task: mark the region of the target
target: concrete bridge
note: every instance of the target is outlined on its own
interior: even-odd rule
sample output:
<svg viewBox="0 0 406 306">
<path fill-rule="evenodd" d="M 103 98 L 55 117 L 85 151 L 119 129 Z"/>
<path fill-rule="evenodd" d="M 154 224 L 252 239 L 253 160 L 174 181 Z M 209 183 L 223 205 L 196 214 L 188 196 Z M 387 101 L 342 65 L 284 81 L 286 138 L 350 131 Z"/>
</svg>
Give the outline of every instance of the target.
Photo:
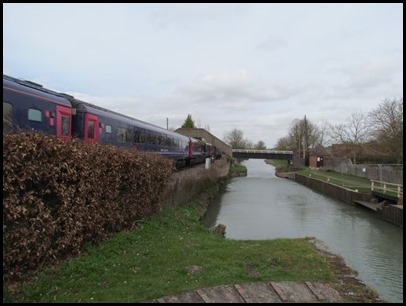
<svg viewBox="0 0 406 306">
<path fill-rule="evenodd" d="M 288 151 L 266 150 L 262 150 L 242 149 L 233 149 L 232 152 L 232 157 L 236 158 L 247 159 L 253 158 L 254 159 L 271 159 L 292 160 L 293 158 L 293 151 Z"/>
</svg>

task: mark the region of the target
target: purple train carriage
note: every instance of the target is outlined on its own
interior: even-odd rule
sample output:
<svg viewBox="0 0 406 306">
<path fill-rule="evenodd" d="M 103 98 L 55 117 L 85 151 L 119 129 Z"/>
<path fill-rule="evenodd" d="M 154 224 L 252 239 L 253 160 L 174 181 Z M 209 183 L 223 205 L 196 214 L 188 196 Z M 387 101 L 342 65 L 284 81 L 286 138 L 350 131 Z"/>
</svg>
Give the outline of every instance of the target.
<svg viewBox="0 0 406 306">
<path fill-rule="evenodd" d="M 12 133 L 20 131 L 41 131 L 67 141 L 73 137 L 77 137 L 88 143 L 111 144 L 122 148 L 134 147 L 142 151 L 153 152 L 174 160 L 178 168 L 203 162 L 215 152 L 215 148 L 203 141 L 182 135 L 136 119 L 77 99 L 69 95 L 53 91 L 45 88 L 41 85 L 28 81 L 17 79 L 3 74 L 3 133 Z"/>
</svg>

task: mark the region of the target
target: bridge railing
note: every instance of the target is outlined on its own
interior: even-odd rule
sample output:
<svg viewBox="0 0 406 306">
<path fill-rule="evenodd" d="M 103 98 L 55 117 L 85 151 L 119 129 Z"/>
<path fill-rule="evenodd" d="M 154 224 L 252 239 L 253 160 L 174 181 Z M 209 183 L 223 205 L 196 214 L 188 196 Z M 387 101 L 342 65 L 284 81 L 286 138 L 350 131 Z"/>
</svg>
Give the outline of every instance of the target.
<svg viewBox="0 0 406 306">
<path fill-rule="evenodd" d="M 373 191 L 384 194 L 394 195 L 396 194 L 398 198 L 403 198 L 403 185 L 374 180 L 371 180 L 371 191 Z"/>
<path fill-rule="evenodd" d="M 289 151 L 271 150 L 263 150 L 245 149 L 234 149 L 231 151 L 238 153 L 257 153 L 274 154 L 293 154 L 293 151 Z"/>
</svg>

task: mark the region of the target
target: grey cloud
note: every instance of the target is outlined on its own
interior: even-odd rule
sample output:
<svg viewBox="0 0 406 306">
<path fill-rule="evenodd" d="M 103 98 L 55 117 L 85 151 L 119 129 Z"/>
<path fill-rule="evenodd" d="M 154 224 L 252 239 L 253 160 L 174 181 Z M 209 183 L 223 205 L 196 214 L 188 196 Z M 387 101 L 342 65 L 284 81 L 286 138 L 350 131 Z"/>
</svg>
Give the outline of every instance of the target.
<svg viewBox="0 0 406 306">
<path fill-rule="evenodd" d="M 244 12 L 244 8 L 239 4 L 230 4 L 222 3 L 224 4 L 215 3 L 217 4 L 207 3 L 180 3 L 174 4 L 168 4 L 159 6 L 151 15 L 152 21 L 159 27 L 164 28 L 172 25 L 173 26 L 179 25 L 183 27 L 188 27 L 197 23 L 213 20 L 219 20 L 223 21 L 224 18 L 234 19 L 236 15 Z"/>
<path fill-rule="evenodd" d="M 286 89 L 273 85 L 267 86 L 263 84 L 259 85 L 247 71 L 243 70 L 237 71 L 230 71 L 213 74 L 207 74 L 200 77 L 188 84 L 182 87 L 178 90 L 178 94 L 196 103 L 209 103 L 217 104 L 221 101 L 221 108 L 242 109 L 245 107 L 252 107 L 253 104 L 259 104 L 265 102 L 270 102 L 285 99 L 291 94 Z"/>
<path fill-rule="evenodd" d="M 282 48 L 286 46 L 287 45 L 287 41 L 281 37 L 276 36 L 272 36 L 258 44 L 257 48 L 260 50 L 271 52 Z"/>
</svg>

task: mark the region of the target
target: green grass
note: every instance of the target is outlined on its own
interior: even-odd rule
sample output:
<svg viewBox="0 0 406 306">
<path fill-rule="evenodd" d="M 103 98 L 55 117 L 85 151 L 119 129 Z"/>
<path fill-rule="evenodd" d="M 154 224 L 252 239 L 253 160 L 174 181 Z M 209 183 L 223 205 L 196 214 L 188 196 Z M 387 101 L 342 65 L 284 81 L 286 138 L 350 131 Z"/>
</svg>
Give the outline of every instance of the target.
<svg viewBox="0 0 406 306">
<path fill-rule="evenodd" d="M 343 174 L 338 172 L 332 171 L 324 171 L 308 168 L 309 167 L 298 169 L 289 169 L 286 165 L 286 161 L 282 160 L 266 160 L 266 162 L 274 166 L 278 172 L 294 172 L 320 180 L 349 189 L 359 192 L 364 193 L 371 193 L 371 180 L 367 178 L 358 176 Z M 383 185 L 376 184 L 375 189 L 377 192 L 384 193 L 398 199 L 398 192 L 396 184 L 388 184 L 387 183 L 385 193 L 383 189 Z M 403 195 L 403 189 L 402 192 Z"/>
<path fill-rule="evenodd" d="M 238 164 L 232 164 L 234 165 L 230 166 L 229 172 L 229 176 L 231 177 L 240 176 L 246 176 L 247 174 L 247 168 L 245 166 Z"/>
<path fill-rule="evenodd" d="M 358 192 L 362 192 L 367 193 L 371 192 L 371 181 L 367 178 L 356 176 L 343 174 L 338 172 L 330 171 L 325 171 L 315 170 L 308 168 L 302 170 L 297 172 L 298 173 L 306 176 L 310 176 L 315 179 L 321 180 L 333 184 L 349 189 L 354 190 L 358 190 Z"/>
<path fill-rule="evenodd" d="M 283 172 L 287 172 L 289 171 L 289 167 L 288 162 L 287 160 L 267 159 L 269 160 L 266 160 L 266 163 L 273 165 L 275 167 L 276 171 Z"/>
<path fill-rule="evenodd" d="M 12 297 L 8 291 L 8 301 L 19 302 L 143 302 L 164 296 L 200 288 L 229 284 L 263 281 L 316 281 L 329 282 L 333 276 L 328 264 L 327 258 L 318 253 L 306 239 L 281 239 L 257 241 L 243 241 L 224 239 L 203 226 L 199 220 L 202 214 L 202 201 L 196 201 L 179 208 L 167 209 L 143 222 L 137 231 L 115 234 L 107 241 L 97 246 L 88 246 L 86 255 L 55 268 L 47 269 L 13 292 Z M 202 269 L 200 273 L 194 274 L 187 271 L 190 266 L 198 266 Z"/>
</svg>

